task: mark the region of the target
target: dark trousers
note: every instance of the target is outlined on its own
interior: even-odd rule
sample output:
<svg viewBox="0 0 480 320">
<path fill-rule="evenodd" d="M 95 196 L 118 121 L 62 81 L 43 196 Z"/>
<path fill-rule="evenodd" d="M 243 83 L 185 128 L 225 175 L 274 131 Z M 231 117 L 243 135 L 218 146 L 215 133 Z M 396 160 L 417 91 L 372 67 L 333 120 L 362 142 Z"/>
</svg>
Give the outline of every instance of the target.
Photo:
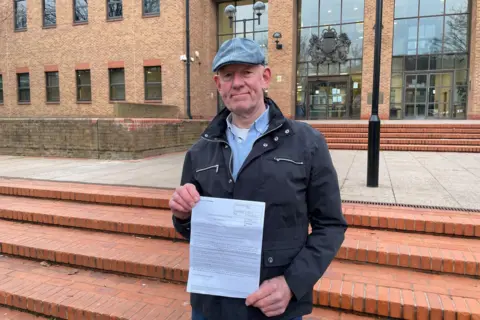
<svg viewBox="0 0 480 320">
<path fill-rule="evenodd" d="M 207 320 L 202 314 L 197 312 L 194 310 L 192 310 L 192 320 Z M 298 317 L 296 318 L 290 320 L 302 320 L 302 317 Z"/>
</svg>

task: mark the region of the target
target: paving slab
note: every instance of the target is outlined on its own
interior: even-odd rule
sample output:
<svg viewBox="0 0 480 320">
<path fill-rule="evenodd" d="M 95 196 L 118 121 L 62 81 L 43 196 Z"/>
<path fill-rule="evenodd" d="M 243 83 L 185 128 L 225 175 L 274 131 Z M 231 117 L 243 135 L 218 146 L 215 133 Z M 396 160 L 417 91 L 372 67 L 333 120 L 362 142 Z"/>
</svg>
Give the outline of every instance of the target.
<svg viewBox="0 0 480 320">
<path fill-rule="evenodd" d="M 382 151 L 380 155 L 379 178 L 379 188 L 366 188 L 367 168 L 367 151 L 359 150 L 330 150 L 337 173 L 343 200 L 349 200 L 403 204 L 443 206 L 470 209 L 480 209 L 480 154 L 471 153 L 447 153 Z M 180 152 L 139 160 L 106 160 L 0 156 L 0 177 L 23 178 L 45 180 L 134 186 L 168 188 L 176 188 L 179 184 L 185 153 Z"/>
</svg>

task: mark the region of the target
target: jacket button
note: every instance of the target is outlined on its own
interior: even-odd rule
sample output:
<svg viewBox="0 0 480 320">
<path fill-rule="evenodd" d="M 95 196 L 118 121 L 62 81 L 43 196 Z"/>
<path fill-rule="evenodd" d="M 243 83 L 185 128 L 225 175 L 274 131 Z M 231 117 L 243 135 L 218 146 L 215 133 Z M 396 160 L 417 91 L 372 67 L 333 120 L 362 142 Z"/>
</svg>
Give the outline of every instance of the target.
<svg viewBox="0 0 480 320">
<path fill-rule="evenodd" d="M 268 260 L 269 263 L 273 263 L 273 257 L 269 257 Z"/>
<path fill-rule="evenodd" d="M 285 132 L 287 134 L 289 134 L 290 130 L 288 129 L 286 129 Z"/>
<path fill-rule="evenodd" d="M 210 135 L 206 134 L 205 133 L 205 137 L 208 137 Z"/>
<path fill-rule="evenodd" d="M 274 141 L 278 141 L 279 138 L 278 137 L 274 137 Z"/>
<path fill-rule="evenodd" d="M 228 183 L 230 184 L 234 181 L 232 179 L 229 179 Z"/>
<path fill-rule="evenodd" d="M 269 144 L 265 143 L 264 142 L 263 147 L 267 148 L 265 147 L 268 147 L 268 145 Z"/>
<path fill-rule="evenodd" d="M 225 145 L 226 150 L 228 147 L 228 145 Z"/>
</svg>

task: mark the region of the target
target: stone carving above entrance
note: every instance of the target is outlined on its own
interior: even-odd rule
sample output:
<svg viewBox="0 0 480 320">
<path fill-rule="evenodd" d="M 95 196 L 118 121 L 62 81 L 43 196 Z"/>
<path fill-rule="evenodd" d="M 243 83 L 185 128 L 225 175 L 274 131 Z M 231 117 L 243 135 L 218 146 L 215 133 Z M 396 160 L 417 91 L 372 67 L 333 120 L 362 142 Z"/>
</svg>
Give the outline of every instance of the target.
<svg viewBox="0 0 480 320">
<path fill-rule="evenodd" d="M 307 51 L 311 58 L 313 63 L 317 65 L 327 63 L 344 63 L 347 59 L 351 43 L 351 41 L 346 33 L 340 33 L 338 36 L 335 29 L 330 27 L 327 29 L 323 29 L 321 37 L 313 34 L 309 41 L 309 45 Z"/>
</svg>

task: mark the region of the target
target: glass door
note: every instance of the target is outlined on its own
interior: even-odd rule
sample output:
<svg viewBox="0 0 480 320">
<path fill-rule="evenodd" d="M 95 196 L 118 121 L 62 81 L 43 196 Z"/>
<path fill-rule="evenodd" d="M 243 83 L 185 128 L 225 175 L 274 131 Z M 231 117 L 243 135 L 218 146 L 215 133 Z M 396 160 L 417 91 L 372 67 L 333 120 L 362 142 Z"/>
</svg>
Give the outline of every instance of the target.
<svg viewBox="0 0 480 320">
<path fill-rule="evenodd" d="M 326 119 L 343 119 L 349 116 L 347 107 L 349 94 L 348 80 L 345 80 L 337 78 L 333 79 L 321 79 L 310 82 L 308 92 L 308 99 L 307 118 L 311 120 Z"/>
<path fill-rule="evenodd" d="M 426 117 L 427 93 L 427 74 L 407 74 L 405 81 L 405 94 L 404 115 L 404 119 L 420 119 Z"/>
<path fill-rule="evenodd" d="M 429 77 L 428 105 L 428 118 L 447 118 L 451 117 L 451 103 L 452 95 L 451 97 L 452 89 L 452 73 L 438 73 L 434 74 L 430 74 Z"/>
</svg>

